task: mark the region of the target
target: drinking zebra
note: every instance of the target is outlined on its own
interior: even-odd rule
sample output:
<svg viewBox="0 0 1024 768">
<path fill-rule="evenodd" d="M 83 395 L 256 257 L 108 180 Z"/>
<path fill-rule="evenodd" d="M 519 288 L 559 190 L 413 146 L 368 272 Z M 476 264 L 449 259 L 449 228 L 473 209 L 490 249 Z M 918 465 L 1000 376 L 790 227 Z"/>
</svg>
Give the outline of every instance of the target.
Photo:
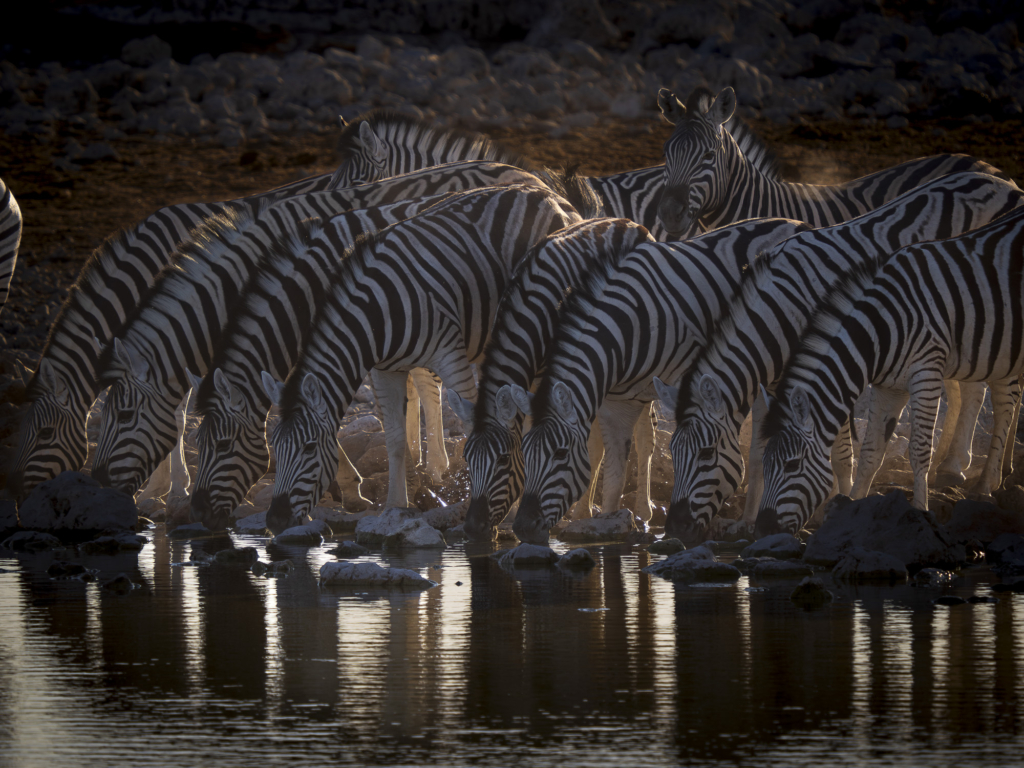
<svg viewBox="0 0 1024 768">
<path fill-rule="evenodd" d="M 993 166 L 965 155 L 938 155 L 913 160 L 834 187 L 785 182 L 779 178 L 773 156 L 744 124 L 732 119 L 737 104 L 734 89 L 726 87 L 716 97 L 705 88 L 695 89 L 684 106 L 668 89 L 660 90 L 658 100 L 663 116 L 677 127 L 665 143 L 664 189 L 658 209 L 658 219 L 670 237 L 686 238 L 700 223 L 708 230 L 753 217 L 780 216 L 798 219 L 817 227 L 839 223 L 873 209 L 926 182 L 950 173 L 974 171 L 1007 178 Z"/>
<path fill-rule="evenodd" d="M 654 242 L 645 228 L 626 219 L 592 219 L 556 232 L 537 245 L 520 264 L 499 304 L 478 377 L 478 396 L 475 404 L 450 391 L 451 406 L 469 430 L 462 452 L 470 474 L 470 502 L 464 527 L 470 540 L 491 539 L 495 527 L 504 519 L 523 488 L 523 461 L 521 447 L 523 419 L 512 398 L 512 386 L 528 389 L 543 371 L 544 359 L 555 333 L 558 311 L 566 292 L 577 288 L 591 268 L 599 270 L 644 243 Z M 600 429 L 593 431 L 590 449 L 591 484 L 582 504 L 588 517 L 605 444 L 615 445 L 628 435 L 602 435 Z M 623 476 L 625 468 L 606 471 L 606 478 Z M 642 473 L 637 489 L 649 489 L 649 479 Z M 639 455 L 641 470 L 649 466 L 649 456 Z M 649 500 L 642 495 L 637 508 L 649 509 Z M 609 488 L 606 494 L 606 512 L 615 490 Z M 640 419 L 638 429 L 644 428 Z"/>
<path fill-rule="evenodd" d="M 8 478 L 8 488 L 19 502 L 32 488 L 66 470 L 81 468 L 86 461 L 88 449 L 85 428 L 88 412 L 99 391 L 96 376 L 97 358 L 192 230 L 206 219 L 236 210 L 251 214 L 274 201 L 325 189 L 330 175 L 308 178 L 252 197 L 227 202 L 183 204 L 162 208 L 131 229 L 119 233 L 100 246 L 84 266 L 53 324 L 39 365 L 27 388 L 27 398 L 32 402 L 22 422 L 14 467 Z M 349 209 L 359 209 L 458 190 L 534 180 L 532 173 L 497 163 L 461 163 L 416 172 L 332 194 L 347 196 Z"/>
<path fill-rule="evenodd" d="M 281 244 L 305 229 L 299 223 L 308 218 L 328 219 L 346 209 L 349 196 L 340 191 L 316 193 L 287 199 L 254 216 L 231 215 L 214 218 L 194 233 L 177 262 L 166 270 L 99 359 L 100 383 L 111 388 L 104 406 L 92 477 L 104 484 L 133 495 L 172 447 L 177 434 L 173 418 L 174 410 L 193 384 L 188 372 L 204 375 L 227 320 L 265 262 Z M 340 218 L 335 231 L 338 239 L 349 244 L 365 227 L 373 231 L 380 226 L 399 221 L 436 202 L 436 198 L 425 198 L 354 212 Z M 359 501 L 359 476 L 346 458 L 341 457 L 339 478 L 343 497 Z M 405 390 L 400 403 L 405 404 Z"/>
<path fill-rule="evenodd" d="M 989 222 L 1024 202 L 1024 194 L 1012 184 L 984 174 L 966 173 L 935 180 L 875 210 L 843 224 L 807 232 L 786 242 L 751 268 L 706 347 L 683 378 L 677 392 L 668 386 L 660 391 L 662 399 L 675 405 L 677 426 L 671 441 L 675 483 L 665 532 L 688 543 L 702 541 L 713 518 L 742 481 L 743 465 L 739 443 L 739 426 L 753 407 L 754 424 L 744 521 L 754 523 L 760 491 L 760 426 L 765 405 L 757 396 L 760 385 L 773 389 L 815 306 L 830 287 L 853 268 L 914 242 L 955 235 Z M 959 406 L 961 418 L 957 433 L 964 442 L 953 445 L 954 429 L 944 430 L 940 452 L 948 449 L 947 470 L 958 475 L 970 462 L 970 437 L 984 391 L 982 385 L 964 386 L 964 404 L 958 406 L 957 388 L 950 386 L 948 423 L 953 424 Z M 842 475 L 843 488 L 849 487 L 849 476 Z"/>
<path fill-rule="evenodd" d="M 994 416 L 988 459 L 974 491 L 987 496 L 1000 486 L 1005 446 L 1020 393 L 1018 377 L 1024 370 L 1024 208 L 1018 208 L 985 226 L 953 238 L 909 245 L 883 260 L 871 261 L 837 288 L 822 305 L 780 381 L 765 422 L 764 493 L 756 524 L 759 536 L 785 529 L 794 533 L 826 498 L 832 482 L 826 447 L 838 423 L 847 419 L 860 392 L 870 385 L 877 391 L 883 413 L 899 415 L 909 398 L 911 409 L 910 461 L 914 474 L 914 505 L 928 509 L 928 476 L 934 429 L 943 379 L 989 382 Z M 868 486 L 884 453 L 885 440 L 865 442 L 859 471 Z"/>
<path fill-rule="evenodd" d="M 404 393 L 406 370 L 423 366 L 438 374 L 448 388 L 473 401 L 477 392 L 470 364 L 481 357 L 497 304 L 515 268 L 532 246 L 552 232 L 581 220 L 565 201 L 547 190 L 520 186 L 461 193 L 419 215 L 360 240 L 336 272 L 332 291 L 317 313 L 300 357 L 283 385 L 263 376 L 272 400 L 280 406 L 281 418 L 271 437 L 276 456 L 276 482 L 266 524 L 274 533 L 304 517 L 325 491 L 337 445 L 335 434 L 343 415 L 365 374 L 374 366 L 383 374 L 378 392 L 389 387 Z M 384 410 L 388 453 L 390 476 L 388 506 L 406 506 L 409 500 L 405 483 L 405 441 L 399 437 L 404 415 Z M 319 231 L 309 237 L 320 240 Z"/>
<path fill-rule="evenodd" d="M 654 398 L 652 376 L 678 379 L 698 352 L 745 270 L 759 254 L 808 227 L 801 222 L 781 219 L 757 219 L 723 228 L 682 243 L 647 244 L 591 273 L 565 304 L 537 394 L 531 397 L 522 387 L 512 387 L 516 405 L 533 416 L 533 428 L 522 438 L 526 483 L 512 530 L 523 541 L 546 541 L 549 530 L 584 491 L 590 472 L 586 448 L 592 423 L 600 411 L 603 435 L 629 435 L 638 418 Z M 604 500 L 606 508 L 614 509 L 621 495 L 624 479 L 621 475 L 605 483 L 617 491 Z M 605 450 L 628 452 L 628 441 L 609 440 Z M 605 471 L 625 466 L 624 458 L 609 463 Z M 638 445 L 638 455 L 647 455 Z"/>
<path fill-rule="evenodd" d="M 5 306 L 13 273 L 15 268 L 22 230 L 22 215 L 16 200 L 10 188 L 0 178 L 0 312 Z"/>
</svg>

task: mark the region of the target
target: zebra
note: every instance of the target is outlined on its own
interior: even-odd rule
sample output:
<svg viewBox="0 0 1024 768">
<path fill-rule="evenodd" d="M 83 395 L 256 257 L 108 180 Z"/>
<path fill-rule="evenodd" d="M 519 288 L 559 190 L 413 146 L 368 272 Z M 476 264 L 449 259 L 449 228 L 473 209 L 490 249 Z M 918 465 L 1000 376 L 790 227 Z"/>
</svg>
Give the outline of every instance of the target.
<svg viewBox="0 0 1024 768">
<path fill-rule="evenodd" d="M 783 529 L 795 532 L 824 500 L 832 484 L 825 446 L 839 423 L 847 418 L 859 393 L 871 384 L 878 393 L 882 412 L 899 415 L 909 398 L 911 409 L 910 461 L 914 474 L 914 505 L 928 509 L 928 475 L 934 429 L 943 379 L 989 382 L 994 416 L 988 459 L 974 491 L 989 496 L 1001 483 L 1008 436 L 1020 394 L 1019 375 L 1024 373 L 1024 208 L 1018 208 L 983 227 L 952 238 L 908 245 L 887 258 L 868 262 L 822 304 L 781 379 L 765 420 L 764 495 L 755 526 L 761 535 Z M 884 452 L 885 440 L 865 444 L 858 482 L 869 486 Z"/>
<path fill-rule="evenodd" d="M 993 166 L 965 155 L 944 154 L 913 160 L 837 186 L 821 186 L 786 182 L 779 178 L 776 161 L 760 140 L 740 120 L 732 120 L 737 100 L 732 88 L 726 87 L 716 96 L 703 87 L 695 90 L 684 105 L 670 90 L 660 89 L 658 100 L 663 116 L 676 127 L 664 146 L 665 158 L 663 188 L 657 218 L 671 237 L 687 238 L 698 224 L 710 229 L 752 217 L 777 216 L 796 218 L 817 227 L 836 224 L 876 208 L 916 186 L 950 173 L 976 171 L 1008 179 Z"/>
<path fill-rule="evenodd" d="M 101 483 L 133 495 L 175 443 L 176 432 L 172 413 L 193 383 L 188 373 L 204 375 L 222 330 L 250 283 L 282 239 L 301 230 L 300 222 L 308 217 L 327 218 L 344 210 L 349 197 L 343 191 L 318 193 L 286 199 L 255 216 L 229 215 L 215 218 L 195 232 L 176 263 L 165 271 L 99 360 L 100 383 L 111 387 L 103 407 L 93 477 Z M 403 219 L 436 202 L 435 196 L 342 215 L 336 228 L 338 240 L 351 243 L 364 226 L 371 229 Z M 341 460 L 342 494 L 358 501 L 359 476 L 346 458 Z"/>
<path fill-rule="evenodd" d="M 471 496 L 464 527 L 470 540 L 489 539 L 521 492 L 523 477 L 521 442 L 523 420 L 511 396 L 513 384 L 528 389 L 542 372 L 544 359 L 555 331 L 558 309 L 566 292 L 575 288 L 590 269 L 600 269 L 603 262 L 614 261 L 643 243 L 654 242 L 646 228 L 626 219 L 596 218 L 559 231 L 538 244 L 520 264 L 498 306 L 483 362 L 479 369 L 478 396 L 475 405 L 452 391 L 448 393 L 453 410 L 469 428 L 462 452 L 470 474 Z M 603 448 L 595 446 L 591 453 L 592 480 L 589 492 L 584 500 L 589 512 Z M 638 485 L 642 489 L 649 486 L 644 477 Z M 647 500 L 637 506 L 649 507 Z M 647 465 L 641 456 L 640 468 Z"/>
<path fill-rule="evenodd" d="M 984 174 L 966 173 L 935 180 L 873 211 L 845 223 L 805 233 L 783 244 L 746 274 L 730 306 L 715 329 L 703 354 L 697 359 L 676 390 L 666 385 L 658 391 L 662 401 L 674 407 L 677 425 L 671 443 L 675 481 L 665 532 L 689 544 L 703 540 L 711 520 L 742 481 L 743 465 L 739 444 L 739 426 L 753 408 L 754 435 L 759 435 L 765 402 L 757 396 L 761 383 L 772 390 L 791 351 L 821 295 L 843 275 L 860 264 L 914 242 L 957 234 L 986 223 L 1024 202 L 1024 195 L 1012 184 Z M 744 522 L 753 524 L 760 490 L 760 442 L 752 440 Z M 965 386 L 958 436 L 969 439 L 984 392 L 983 385 Z M 970 445 L 962 443 L 948 455 L 949 471 L 957 474 L 970 463 Z M 957 388 L 950 386 L 948 420 L 953 424 L 959 400 Z M 942 450 L 950 449 L 954 430 L 944 430 Z M 848 475 L 840 473 L 843 490 L 848 487 Z"/>
<path fill-rule="evenodd" d="M 389 110 L 375 110 L 346 124 L 339 139 L 338 150 L 343 159 L 332 179 L 332 187 L 364 183 L 420 167 L 424 164 L 469 159 L 496 159 L 534 172 L 582 212 L 583 208 L 572 194 L 576 185 L 587 186 L 586 195 L 594 195 L 600 202 L 592 217 L 627 218 L 647 228 L 657 241 L 673 240 L 659 222 L 657 211 L 664 175 L 664 165 L 618 173 L 600 177 L 580 177 L 572 167 L 559 173 L 537 168 L 523 158 L 483 135 L 433 126 L 418 118 Z"/>
<path fill-rule="evenodd" d="M 329 291 L 339 259 L 360 233 L 378 230 L 395 220 L 396 215 L 385 207 L 341 213 L 326 222 L 323 228 L 337 247 L 324 248 L 305 240 L 287 239 L 263 261 L 228 320 L 203 379 L 193 378 L 197 400 L 196 411 L 203 418 L 195 436 L 199 451 L 197 476 L 191 503 L 192 517 L 213 531 L 225 527 L 232 513 L 258 478 L 266 472 L 270 458 L 263 430 L 271 402 L 261 383 L 264 370 L 277 380 L 286 377 L 299 353 L 313 317 Z M 419 448 L 418 396 L 422 394 L 430 437 L 427 470 L 438 483 L 447 463 L 440 422 L 439 392 L 430 373 L 417 368 L 412 374 L 416 384 L 407 391 L 411 401 L 406 419 L 415 418 L 406 434 L 416 438 L 410 444 Z M 402 214 L 424 209 L 443 198 L 435 197 L 407 205 Z M 404 403 L 381 406 L 388 409 L 406 407 Z M 346 509 L 357 511 L 346 498 Z"/>
<path fill-rule="evenodd" d="M 495 310 L 512 271 L 533 245 L 552 232 L 582 220 L 566 201 L 545 189 L 521 186 L 460 193 L 434 208 L 358 241 L 335 274 L 331 294 L 319 309 L 297 363 L 283 385 L 268 374 L 262 378 L 272 401 L 280 407 L 281 417 L 271 436 L 276 458 L 276 479 L 266 525 L 275 533 L 308 513 L 327 487 L 329 466 L 337 450 L 336 430 L 365 373 L 375 366 L 382 374 L 380 384 L 405 391 L 405 370 L 422 366 L 438 374 L 448 388 L 473 401 L 476 391 L 471 363 L 481 358 Z M 400 437 L 402 414 L 384 410 L 385 426 L 394 425 L 387 438 L 390 478 L 387 507 L 405 507 L 409 501 L 405 481 L 405 442 Z M 323 239 L 314 231 L 312 240 Z"/>
<path fill-rule="evenodd" d="M 0 178 L 0 312 L 6 304 L 10 284 L 16 264 L 21 237 L 23 220 L 20 209 L 11 189 Z"/>
<path fill-rule="evenodd" d="M 88 447 L 85 428 L 88 412 L 99 391 L 96 375 L 98 357 L 194 227 L 215 216 L 238 210 L 250 214 L 275 201 L 324 190 L 331 178 L 327 174 L 313 177 L 251 197 L 227 202 L 184 204 L 164 207 L 131 229 L 120 232 L 101 245 L 84 266 L 54 322 L 37 369 L 31 376 L 25 395 L 31 404 L 22 422 L 15 462 L 8 478 L 8 489 L 19 502 L 32 488 L 66 470 L 79 469 L 86 462 Z M 466 162 L 416 172 L 332 194 L 346 197 L 350 209 L 367 208 L 451 191 L 536 180 L 529 172 L 503 164 Z"/>
<path fill-rule="evenodd" d="M 511 388 L 516 404 L 533 418 L 533 428 L 522 438 L 526 482 L 512 530 L 522 541 L 546 541 L 549 529 L 583 493 L 590 472 L 586 448 L 592 423 L 601 408 L 601 434 L 628 436 L 639 415 L 653 401 L 652 376 L 678 378 L 703 344 L 710 327 L 728 301 L 745 268 L 762 252 L 809 227 L 804 223 L 785 219 L 757 219 L 723 228 L 682 243 L 646 244 L 599 271 L 591 270 L 582 287 L 566 301 L 537 394 L 531 397 L 521 386 Z M 624 481 L 621 475 L 605 483 L 616 490 L 605 502 L 606 508 L 616 509 Z M 606 451 L 628 452 L 628 440 L 607 440 Z M 605 471 L 625 466 L 625 460 L 612 455 Z M 641 445 L 637 447 L 638 456 L 649 455 Z M 644 437 L 653 441 L 652 429 Z"/>
</svg>

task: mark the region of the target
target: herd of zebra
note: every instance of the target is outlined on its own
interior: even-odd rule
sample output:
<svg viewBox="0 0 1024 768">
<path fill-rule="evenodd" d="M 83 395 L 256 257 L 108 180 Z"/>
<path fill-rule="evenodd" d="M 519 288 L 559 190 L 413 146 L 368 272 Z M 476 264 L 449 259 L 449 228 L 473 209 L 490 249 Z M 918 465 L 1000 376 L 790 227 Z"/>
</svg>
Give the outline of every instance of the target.
<svg viewBox="0 0 1024 768">
<path fill-rule="evenodd" d="M 488 539 L 518 500 L 513 530 L 524 541 L 546 541 L 551 527 L 577 503 L 588 516 L 603 462 L 602 507 L 619 509 L 631 444 L 640 456 L 636 516 L 649 521 L 655 398 L 676 412 L 671 446 L 675 482 L 665 533 L 692 542 L 705 539 L 711 521 L 748 474 L 744 520 L 760 533 L 798 530 L 831 492 L 866 495 L 897 419 L 910 399 L 915 504 L 927 508 L 929 474 L 963 480 L 987 382 L 995 411 L 990 453 L 976 491 L 991 493 L 1009 469 L 1024 351 L 1024 193 L 993 166 L 963 155 L 933 155 L 831 188 L 784 182 L 762 144 L 734 117 L 736 94 L 728 87 L 717 95 L 700 88 L 684 104 L 665 89 L 658 95 L 662 112 L 676 127 L 665 145 L 665 165 L 596 178 L 536 168 L 485 138 L 434 127 L 392 112 L 376 111 L 343 127 L 339 169 L 241 200 L 169 206 L 109 240 L 88 261 L 55 320 L 37 370 L 26 375 L 29 402 L 7 488 L 19 502 L 40 483 L 87 462 L 86 418 L 96 398 L 107 388 L 92 473 L 98 481 L 131 494 L 181 455 L 181 410 L 190 397 L 202 421 L 195 435 L 200 459 L 191 494 L 191 519 L 221 530 L 269 464 L 271 443 L 277 465 L 267 527 L 276 533 L 303 520 L 328 490 L 350 510 L 364 509 L 358 474 L 339 446 L 337 430 L 362 381 L 370 374 L 382 416 L 390 475 L 386 507 L 407 507 L 406 456 L 420 454 L 419 401 L 427 420 L 426 468 L 437 481 L 447 466 L 441 423 L 441 384 L 468 434 L 463 450 L 472 486 L 464 530 L 471 539 Z M 6 212 L 0 222 L 0 277 L 5 297 L 21 228 L 16 203 L 4 187 Z M 852 409 L 870 383 L 870 410 L 853 483 Z M 933 432 L 941 393 L 947 392 L 947 425 L 933 459 Z M 738 434 L 749 413 L 754 437 L 745 463 Z M 270 435 L 264 429 L 272 405 L 281 415 Z"/>
</svg>

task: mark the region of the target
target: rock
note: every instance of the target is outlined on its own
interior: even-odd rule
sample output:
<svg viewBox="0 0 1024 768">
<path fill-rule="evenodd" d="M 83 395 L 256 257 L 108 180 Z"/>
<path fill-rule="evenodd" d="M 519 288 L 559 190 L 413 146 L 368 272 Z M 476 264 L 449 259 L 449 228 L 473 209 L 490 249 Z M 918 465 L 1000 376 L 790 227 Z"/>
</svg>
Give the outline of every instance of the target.
<svg viewBox="0 0 1024 768">
<path fill-rule="evenodd" d="M 171 46 L 155 35 L 144 38 L 136 38 L 124 44 L 121 53 L 121 60 L 130 65 L 137 67 L 148 67 L 162 60 L 171 58 L 172 52 Z"/>
<path fill-rule="evenodd" d="M 341 543 L 329 553 L 340 559 L 348 559 L 363 556 L 369 553 L 368 549 L 352 541 L 345 541 Z"/>
<path fill-rule="evenodd" d="M 168 532 L 168 538 L 177 540 L 186 539 L 205 538 L 211 536 L 214 532 L 209 531 L 202 523 L 189 523 L 191 524 L 180 525 Z"/>
<path fill-rule="evenodd" d="M 276 535 L 273 539 L 274 543 L 283 545 L 304 546 L 317 546 L 322 543 L 325 537 L 333 535 L 331 529 L 324 520 L 314 520 L 305 524 L 288 528 Z"/>
<path fill-rule="evenodd" d="M 469 503 L 469 498 L 453 505 L 432 509 L 423 513 L 422 519 L 430 526 L 442 531 L 446 531 L 464 522 Z"/>
<path fill-rule="evenodd" d="M 686 549 L 685 545 L 678 539 L 674 538 L 669 538 L 656 541 L 649 546 L 648 550 L 651 554 L 666 555 L 673 555 Z"/>
<path fill-rule="evenodd" d="M 986 544 L 993 541 L 1002 534 L 1024 535 L 1024 512 L 1010 511 L 984 501 L 966 499 L 957 502 L 953 508 L 952 515 L 945 528 L 951 540 L 958 543 L 977 541 Z"/>
<path fill-rule="evenodd" d="M 110 488 L 104 488 L 90 477 L 81 473 L 67 471 L 35 487 L 23 503 L 19 511 L 21 526 L 27 529 L 54 531 L 88 531 L 133 530 L 137 523 L 138 511 L 131 497 Z"/>
<path fill-rule="evenodd" d="M 251 569 L 254 574 L 258 576 L 279 577 L 287 575 L 293 568 L 293 562 L 289 559 L 277 561 L 268 564 L 258 560 L 252 564 Z"/>
<path fill-rule="evenodd" d="M 102 589 L 113 593 L 122 595 L 130 593 L 135 587 L 135 586 L 127 575 L 122 573 L 101 585 Z"/>
<path fill-rule="evenodd" d="M 588 550 L 581 548 L 577 548 L 569 551 L 556 561 L 556 566 L 572 570 L 589 570 L 596 566 L 596 561 Z"/>
<path fill-rule="evenodd" d="M 363 518 L 376 516 L 378 512 L 374 510 L 366 510 L 359 512 L 348 512 L 340 507 L 323 507 L 319 506 L 312 509 L 311 516 L 313 520 L 323 520 L 329 524 L 332 531 L 336 534 L 344 534 L 355 533 L 358 524 Z"/>
<path fill-rule="evenodd" d="M 27 552 L 34 552 L 59 548 L 63 546 L 59 539 L 49 533 L 34 531 L 20 531 L 3 541 L 1 546 L 6 549 Z"/>
<path fill-rule="evenodd" d="M 468 537 L 465 532 L 464 525 L 460 524 L 445 531 L 445 539 L 448 544 L 452 544 L 463 541 L 468 540 Z"/>
<path fill-rule="evenodd" d="M 769 559 L 765 558 L 759 561 L 754 567 L 751 574 L 756 579 L 798 579 L 813 576 L 813 570 L 810 566 L 803 563 L 789 561 Z"/>
<path fill-rule="evenodd" d="M 1024 536 L 1014 533 L 1003 533 L 996 537 L 986 546 L 985 551 L 986 560 L 993 563 L 1012 563 L 1016 561 L 1024 561 Z"/>
<path fill-rule="evenodd" d="M 741 556 L 745 559 L 753 557 L 770 557 L 780 560 L 799 559 L 803 556 L 804 545 L 790 533 L 780 533 L 761 538 L 742 550 Z"/>
<path fill-rule="evenodd" d="M 399 529 L 384 537 L 382 544 L 383 548 L 389 549 L 398 548 L 446 548 L 446 543 L 443 534 L 435 528 L 429 525 L 422 519 L 409 519 Z"/>
<path fill-rule="evenodd" d="M 511 549 L 496 552 L 492 555 L 502 566 L 515 568 L 526 567 L 547 567 L 559 561 L 559 555 L 549 547 L 524 542 Z"/>
<path fill-rule="evenodd" d="M 893 556 L 881 552 L 865 550 L 861 548 L 853 548 L 846 553 L 832 571 L 833 578 L 837 580 L 857 582 L 876 581 L 902 582 L 907 580 L 908 572 L 903 562 Z"/>
<path fill-rule="evenodd" d="M 267 532 L 266 521 L 267 511 L 265 510 L 236 520 L 234 524 L 235 530 L 241 533 L 257 535 L 263 535 Z"/>
<path fill-rule="evenodd" d="M 572 521 L 558 537 L 562 540 L 568 542 L 585 542 L 589 543 L 619 541 L 624 541 L 628 533 L 636 529 L 633 514 L 627 509 L 621 509 L 616 511 L 597 515 L 593 517 L 580 520 Z"/>
<path fill-rule="evenodd" d="M 964 598 L 952 595 L 944 595 L 937 598 L 933 601 L 934 604 L 939 605 L 950 606 L 963 604 L 967 602 Z"/>
<path fill-rule="evenodd" d="M 8 532 L 12 533 L 18 529 L 19 525 L 18 520 L 17 507 L 14 500 L 4 499 L 0 501 L 0 536 Z"/>
<path fill-rule="evenodd" d="M 711 550 L 703 546 L 700 546 L 673 554 L 664 560 L 641 569 L 646 573 L 659 576 L 666 579 L 690 582 L 698 581 L 707 582 L 736 581 L 741 575 L 740 571 L 731 565 L 718 562 Z"/>
<path fill-rule="evenodd" d="M 801 581 L 791 594 L 789 599 L 805 610 L 812 610 L 823 607 L 833 601 L 834 597 L 825 587 L 821 579 L 809 576 Z"/>
<path fill-rule="evenodd" d="M 390 508 L 375 516 L 368 516 L 360 519 L 355 528 L 356 540 L 360 545 L 372 548 L 380 548 L 387 536 L 397 533 L 406 522 L 415 519 L 420 519 L 422 513 L 416 508 Z"/>
<path fill-rule="evenodd" d="M 111 555 L 126 551 L 140 551 L 148 542 L 145 536 L 129 533 L 123 533 L 111 536 L 102 536 L 79 545 L 78 549 L 82 554 L 91 555 Z"/>
<path fill-rule="evenodd" d="M 370 586 L 374 587 L 424 589 L 436 586 L 435 582 L 429 580 L 412 570 L 396 568 L 384 568 L 373 562 L 364 561 L 355 563 L 351 562 L 327 562 L 320 568 L 320 586 Z"/>
<path fill-rule="evenodd" d="M 87 145 L 75 159 L 76 162 L 86 164 L 104 160 L 120 161 L 120 156 L 116 150 L 107 142 L 98 142 Z"/>
<path fill-rule="evenodd" d="M 578 40 L 590 45 L 605 47 L 612 45 L 618 40 L 621 34 L 618 28 L 608 20 L 598 0 L 557 0 L 547 5 L 547 13 L 534 23 L 526 39 L 527 45 L 539 47 L 549 47 L 559 45 L 567 40 Z"/>
<path fill-rule="evenodd" d="M 258 561 L 258 551 L 253 547 L 246 547 L 241 549 L 229 548 L 218 551 L 213 558 L 213 562 L 219 565 L 243 568 L 249 568 Z"/>
<path fill-rule="evenodd" d="M 84 565 L 78 563 L 56 562 L 50 565 L 47 569 L 47 575 L 54 579 L 75 578 L 88 572 Z"/>
<path fill-rule="evenodd" d="M 804 560 L 810 564 L 833 566 L 850 550 L 856 547 L 882 552 L 894 556 L 906 565 L 930 565 L 952 563 L 964 558 L 966 554 L 962 547 L 953 547 L 942 527 L 931 513 L 913 508 L 900 491 L 894 491 L 884 496 L 871 496 L 855 501 L 839 495 L 828 503 L 823 524 L 807 543 Z"/>
</svg>

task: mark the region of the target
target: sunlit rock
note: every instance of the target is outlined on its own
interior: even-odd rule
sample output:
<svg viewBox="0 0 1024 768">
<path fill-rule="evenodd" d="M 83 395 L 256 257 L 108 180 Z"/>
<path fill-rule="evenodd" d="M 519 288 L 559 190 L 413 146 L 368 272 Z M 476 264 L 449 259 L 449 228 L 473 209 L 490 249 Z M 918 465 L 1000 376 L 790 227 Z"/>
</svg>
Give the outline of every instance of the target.
<svg viewBox="0 0 1024 768">
<path fill-rule="evenodd" d="M 712 551 L 703 545 L 673 554 L 664 560 L 652 564 L 642 569 L 645 573 L 659 576 L 666 579 L 688 582 L 711 582 L 736 581 L 741 575 L 740 571 L 731 565 L 719 562 Z"/>
<path fill-rule="evenodd" d="M 561 540 L 569 542 L 585 542 L 590 543 L 616 541 L 624 541 L 629 533 L 637 528 L 632 512 L 627 509 L 621 509 L 616 511 L 600 514 L 590 518 L 572 521 L 558 536 Z"/>
<path fill-rule="evenodd" d="M 306 524 L 290 527 L 276 535 L 273 540 L 276 544 L 299 546 L 316 546 L 322 543 L 325 537 L 332 535 L 332 531 L 326 522 L 322 520 L 314 520 Z"/>
<path fill-rule="evenodd" d="M 368 586 L 372 587 L 426 589 L 435 586 L 436 583 L 411 570 L 398 568 L 386 568 L 369 561 L 355 562 L 326 562 L 320 569 L 320 586 Z"/>
<path fill-rule="evenodd" d="M 559 567 L 571 570 L 589 570 L 596 566 L 596 561 L 589 551 L 583 548 L 579 548 L 568 551 L 555 563 Z"/>
<path fill-rule="evenodd" d="M 673 538 L 669 538 L 656 541 L 649 546 L 648 550 L 651 554 L 666 555 L 672 555 L 685 550 L 685 545 L 679 539 Z"/>
<path fill-rule="evenodd" d="M 378 548 L 382 546 L 385 538 L 398 532 L 408 521 L 421 518 L 422 513 L 418 509 L 410 508 L 390 508 L 377 515 L 366 516 L 359 520 L 355 529 L 357 543 L 372 548 Z"/>
<path fill-rule="evenodd" d="M 334 549 L 329 552 L 339 559 L 350 559 L 359 557 L 368 554 L 369 550 L 355 542 L 346 540 L 342 542 Z"/>
<path fill-rule="evenodd" d="M 258 551 L 253 547 L 245 547 L 240 549 L 230 548 L 220 550 L 213 556 L 213 562 L 220 565 L 243 568 L 248 568 L 258 561 Z"/>
<path fill-rule="evenodd" d="M 546 567 L 556 563 L 560 556 L 549 547 L 541 545 L 537 545 L 523 542 L 514 548 L 497 552 L 491 556 L 502 566 L 515 568 L 528 567 Z"/>
<path fill-rule="evenodd" d="M 761 538 L 743 549 L 741 556 L 745 559 L 753 557 L 770 557 L 780 560 L 799 559 L 803 553 L 804 545 L 790 533 L 779 533 Z"/>
<path fill-rule="evenodd" d="M 439 530 L 446 531 L 464 523 L 469 504 L 469 499 L 452 505 L 436 508 L 424 512 L 422 518 L 427 524 Z"/>
</svg>

